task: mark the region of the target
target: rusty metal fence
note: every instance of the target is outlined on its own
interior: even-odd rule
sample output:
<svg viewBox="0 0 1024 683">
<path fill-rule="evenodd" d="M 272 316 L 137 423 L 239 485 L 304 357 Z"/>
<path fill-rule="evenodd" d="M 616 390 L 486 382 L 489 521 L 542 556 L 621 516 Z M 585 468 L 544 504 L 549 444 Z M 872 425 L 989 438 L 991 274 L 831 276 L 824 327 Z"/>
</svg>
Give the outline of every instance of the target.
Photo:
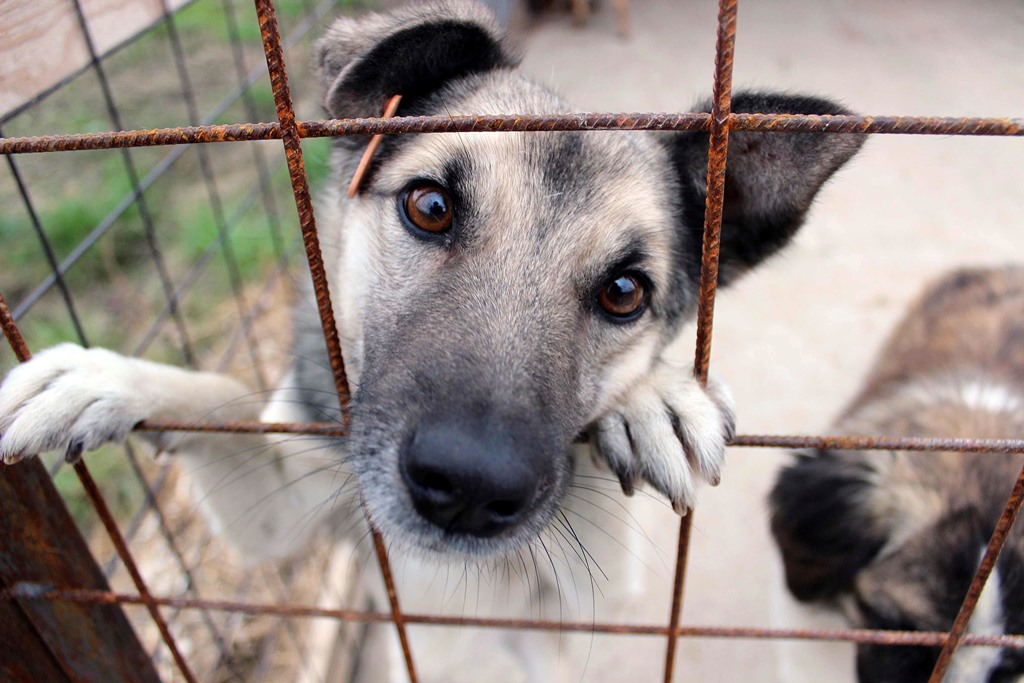
<svg viewBox="0 0 1024 683">
<path fill-rule="evenodd" d="M 300 143 L 304 138 L 483 131 L 630 130 L 707 131 L 710 135 L 704 239 L 695 366 L 698 379 L 706 384 L 710 355 L 729 132 L 738 130 L 892 134 L 1024 136 L 1024 119 L 734 114 L 730 112 L 733 53 L 736 37 L 737 0 L 720 0 L 711 114 L 575 114 L 554 116 L 417 117 L 301 121 L 296 119 L 273 0 L 254 0 L 277 118 L 276 123 L 212 123 L 229 105 L 202 120 L 193 100 L 188 108 L 196 126 L 125 131 L 104 79 L 101 56 L 91 49 L 92 67 L 100 78 L 114 132 L 0 138 L 0 150 L 17 180 L 19 155 L 82 150 L 122 150 L 132 187 L 132 197 L 145 217 L 144 191 L 152 179 L 139 177 L 127 149 L 175 145 L 157 169 L 171 165 L 186 145 L 262 140 L 281 140 L 343 417 L 340 424 L 279 424 L 231 422 L 188 423 L 151 420 L 139 426 L 141 430 L 281 433 L 342 436 L 347 432 L 349 393 Z M 438 616 L 403 612 L 394 586 L 384 540 L 375 533 L 374 546 L 390 599 L 388 612 L 330 609 L 296 604 L 204 599 L 193 590 L 184 598 L 152 593 L 125 540 L 137 526 L 137 518 L 122 532 L 83 461 L 73 466 L 136 588 L 135 593 L 78 585 L 48 585 L 24 582 L 0 586 L 0 605 L 27 601 L 87 605 L 141 605 L 147 609 L 181 676 L 188 681 L 198 680 L 167 625 L 165 613 L 191 610 L 285 617 L 321 617 L 349 622 L 391 623 L 398 632 L 410 680 L 416 681 L 416 661 L 406 636 L 407 624 L 643 635 L 665 639 L 664 681 L 672 682 L 677 640 L 686 637 L 823 640 L 942 648 L 929 683 L 941 682 L 958 647 L 993 646 L 1024 650 L 1024 635 L 967 634 L 967 625 L 1024 500 L 1024 469 L 1017 479 L 953 625 L 948 632 L 877 631 L 852 629 L 818 630 L 680 625 L 693 513 L 680 522 L 670 613 L 665 623 L 641 625 Z M 1024 453 L 1024 440 L 927 439 L 898 437 L 738 435 L 730 443 L 737 447 L 854 449 Z M 51 276 L 12 311 L 0 296 L 0 324 L 19 361 L 31 356 L 16 323 L 49 288 L 58 288 L 74 320 L 73 294 L 62 278 L 75 261 L 110 225 L 102 224 L 65 262 L 58 262 L 34 213 L 35 225 L 52 268 Z M 174 288 L 164 270 L 150 220 L 146 220 L 152 258 L 166 294 L 166 306 L 156 325 L 171 321 L 178 329 L 186 360 L 191 360 L 189 338 L 177 306 L 185 288 L 197 280 L 195 273 Z M 279 226 L 265 159 L 255 156 L 261 183 L 250 193 L 249 203 L 261 198 Z M 248 326 L 254 311 L 233 281 L 240 322 L 240 341 L 257 354 Z M 155 501 L 161 482 L 144 480 L 147 508 L 138 514 L 161 514 Z M 236 60 L 240 81 L 233 98 L 244 97 L 257 77 Z M 166 5 L 164 18 L 175 54 L 182 55 L 171 12 Z M 303 32 L 322 16 L 326 8 L 312 7 Z M 206 152 L 200 166 L 208 185 L 214 186 Z M 210 637 L 224 652 L 224 636 L 210 623 Z M 193 92 L 181 59 L 178 70 L 185 92 Z M 217 246 L 231 265 L 233 257 L 223 235 Z M 230 231 L 230 221 L 219 212 L 220 230 Z M 180 550 L 176 552 L 183 573 L 190 570 Z M 31 212 L 31 200 L 19 180 L 22 197 Z M 287 266 L 288 253 L 279 251 L 281 271 Z M 76 322 L 81 342 L 88 341 Z M 278 233 L 275 244 L 285 244 Z"/>
</svg>

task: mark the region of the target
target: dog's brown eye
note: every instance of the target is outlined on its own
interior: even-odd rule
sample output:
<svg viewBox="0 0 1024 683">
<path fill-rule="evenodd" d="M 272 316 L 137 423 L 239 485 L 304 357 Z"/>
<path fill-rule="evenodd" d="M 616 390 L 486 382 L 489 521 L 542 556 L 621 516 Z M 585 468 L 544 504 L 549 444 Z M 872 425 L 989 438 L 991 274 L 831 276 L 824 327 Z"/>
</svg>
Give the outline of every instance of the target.
<svg viewBox="0 0 1024 683">
<path fill-rule="evenodd" d="M 404 202 L 404 210 L 406 216 L 413 226 L 422 230 L 433 233 L 442 233 L 447 231 L 452 227 L 453 215 L 450 199 L 446 191 L 437 185 L 425 184 L 411 188 L 407 193 Z"/>
<path fill-rule="evenodd" d="M 641 314 L 646 302 L 646 290 L 641 277 L 631 273 L 624 273 L 609 280 L 601 289 L 598 294 L 598 302 L 605 312 L 614 318 L 624 322 L 631 321 Z"/>
</svg>

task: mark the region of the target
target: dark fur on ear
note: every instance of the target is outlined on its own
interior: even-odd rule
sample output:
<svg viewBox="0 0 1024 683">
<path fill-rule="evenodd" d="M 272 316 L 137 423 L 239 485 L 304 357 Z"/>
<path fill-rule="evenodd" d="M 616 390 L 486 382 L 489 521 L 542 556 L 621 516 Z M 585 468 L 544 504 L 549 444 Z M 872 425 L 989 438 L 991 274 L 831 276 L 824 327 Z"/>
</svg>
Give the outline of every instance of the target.
<svg viewBox="0 0 1024 683">
<path fill-rule="evenodd" d="M 797 600 L 806 601 L 832 598 L 847 588 L 858 571 L 870 563 L 888 539 L 888 530 L 881 526 L 886 522 L 873 516 L 868 509 L 868 499 L 873 485 L 873 471 L 866 462 L 829 451 L 818 451 L 808 455 L 798 455 L 798 461 L 782 471 L 770 495 L 771 521 L 772 532 L 782 553 L 788 587 Z"/>
<path fill-rule="evenodd" d="M 379 116 L 387 98 L 395 94 L 403 95 L 401 111 L 408 111 L 419 100 L 437 91 L 447 83 L 465 76 L 498 68 L 515 66 L 518 62 L 505 46 L 502 34 L 494 18 L 480 4 L 459 0 L 415 3 L 390 13 L 338 19 L 317 44 L 317 59 L 320 77 L 326 92 L 325 107 L 334 118 L 347 118 Z"/>
<path fill-rule="evenodd" d="M 724 286 L 787 244 L 800 226 L 815 196 L 825 181 L 857 151 L 863 142 L 864 135 L 854 134 L 733 132 L 729 137 L 721 247 L 719 282 Z M 702 132 L 683 132 L 672 136 L 669 149 L 678 171 L 681 186 L 683 219 L 688 230 L 697 230 L 690 242 L 690 252 L 682 255 L 695 281 L 698 277 L 703 236 L 709 135 Z M 740 92 L 732 99 L 732 111 L 740 113 L 847 114 L 851 113 L 835 102 L 815 97 L 772 93 Z M 710 103 L 706 102 L 698 110 L 711 111 Z"/>
</svg>

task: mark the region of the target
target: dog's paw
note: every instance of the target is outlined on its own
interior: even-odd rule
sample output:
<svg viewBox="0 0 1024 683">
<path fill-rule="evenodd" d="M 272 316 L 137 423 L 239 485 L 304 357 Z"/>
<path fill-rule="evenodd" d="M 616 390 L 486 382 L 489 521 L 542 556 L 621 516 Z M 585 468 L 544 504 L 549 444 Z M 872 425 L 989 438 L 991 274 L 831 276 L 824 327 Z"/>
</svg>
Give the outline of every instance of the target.
<svg viewBox="0 0 1024 683">
<path fill-rule="evenodd" d="M 50 450 L 63 450 L 67 461 L 76 461 L 84 451 L 94 450 L 104 443 L 122 441 L 136 424 L 146 417 L 137 401 L 132 400 L 132 360 L 105 349 L 86 349 L 73 344 L 62 344 L 43 351 L 11 371 L 0 386 L 0 460 L 7 465 Z"/>
<path fill-rule="evenodd" d="M 659 363 L 650 375 L 624 395 L 610 412 L 596 422 L 593 432 L 597 452 L 616 474 L 625 493 L 630 496 L 638 484 L 645 482 L 667 497 L 678 514 L 684 514 L 694 505 L 697 482 L 704 481 L 716 486 L 720 479 L 726 442 L 734 435 L 735 421 L 731 396 L 726 387 L 711 379 L 706 390 L 694 379 L 691 368 Z"/>
</svg>

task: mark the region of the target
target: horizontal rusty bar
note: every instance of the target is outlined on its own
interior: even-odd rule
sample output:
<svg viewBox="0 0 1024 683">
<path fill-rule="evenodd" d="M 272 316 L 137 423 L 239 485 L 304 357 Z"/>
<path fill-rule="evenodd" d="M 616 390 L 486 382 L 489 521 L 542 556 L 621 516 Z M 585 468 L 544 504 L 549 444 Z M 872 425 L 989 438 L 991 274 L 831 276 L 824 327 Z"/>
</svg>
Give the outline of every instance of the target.
<svg viewBox="0 0 1024 683">
<path fill-rule="evenodd" d="M 341 425 L 334 423 L 277 423 L 253 421 L 190 421 L 168 420 L 146 420 L 135 426 L 137 431 L 164 432 L 192 432 L 269 434 L 273 433 L 302 434 L 317 436 L 344 437 L 348 431 Z"/>
<path fill-rule="evenodd" d="M 524 131 L 635 130 L 683 131 L 708 130 L 711 116 L 706 113 L 578 113 L 553 115 L 434 116 L 301 121 L 296 122 L 300 137 L 311 138 L 353 135 L 368 136 L 383 134 Z M 949 135 L 1024 136 L 1024 118 L 955 118 L 887 116 L 765 114 L 735 114 L 731 115 L 731 129 L 770 132 L 808 132 Z M 278 123 L 239 123 L 158 129 L 43 136 L 0 138 L 0 154 L 15 154 L 258 140 L 282 139 L 281 129 Z"/>
<path fill-rule="evenodd" d="M 1024 439 L 988 439 L 876 436 L 810 436 L 760 435 L 738 435 L 729 442 L 730 446 L 741 447 L 804 449 L 810 448 L 844 450 L 897 450 L 931 452 L 951 451 L 958 452 L 973 452 L 1024 453 Z"/>
<path fill-rule="evenodd" d="M 888 116 L 828 115 L 791 115 L 781 114 L 733 113 L 731 129 L 770 132 L 815 132 L 893 134 L 1000 136 L 1024 136 L 1024 118 L 976 118 Z"/>
<path fill-rule="evenodd" d="M 689 625 L 676 628 L 678 637 L 739 639 L 777 639 L 851 642 L 861 644 L 870 644 L 939 647 L 949 636 L 943 632 L 886 631 L 862 629 L 801 629 Z M 428 615 L 403 613 L 404 623 L 443 626 L 461 626 L 588 633 L 667 636 L 669 628 L 663 625 L 541 620 Z M 344 621 L 387 623 L 393 619 L 389 613 L 327 608 L 300 605 L 256 603 L 177 597 L 149 596 L 156 605 L 180 609 L 201 609 L 258 615 L 301 618 L 332 618 Z M 29 582 L 22 582 L 0 592 L 0 600 L 20 599 L 57 600 L 84 603 L 143 605 L 145 601 L 138 595 L 91 589 L 61 588 Z M 989 635 L 985 634 L 966 634 L 962 642 L 963 646 L 1024 649 L 1024 634 Z"/>
<path fill-rule="evenodd" d="M 923 438 L 919 437 L 837 435 L 827 436 L 797 435 L 738 435 L 729 442 L 730 447 L 745 447 L 799 449 L 814 448 L 844 450 L 899 450 L 933 452 L 947 451 L 972 452 L 1024 453 L 1024 439 Z M 343 437 L 348 433 L 342 426 L 334 423 L 267 423 L 255 421 L 198 421 L 146 420 L 135 428 L 141 431 L 165 432 L 170 431 L 228 433 L 284 433 L 331 437 Z"/>
<path fill-rule="evenodd" d="M 254 140 L 281 139 L 278 123 L 249 124 L 204 125 L 172 128 L 42 136 L 0 138 L 0 153 L 7 154 L 94 150 L 105 149 Z"/>
</svg>

